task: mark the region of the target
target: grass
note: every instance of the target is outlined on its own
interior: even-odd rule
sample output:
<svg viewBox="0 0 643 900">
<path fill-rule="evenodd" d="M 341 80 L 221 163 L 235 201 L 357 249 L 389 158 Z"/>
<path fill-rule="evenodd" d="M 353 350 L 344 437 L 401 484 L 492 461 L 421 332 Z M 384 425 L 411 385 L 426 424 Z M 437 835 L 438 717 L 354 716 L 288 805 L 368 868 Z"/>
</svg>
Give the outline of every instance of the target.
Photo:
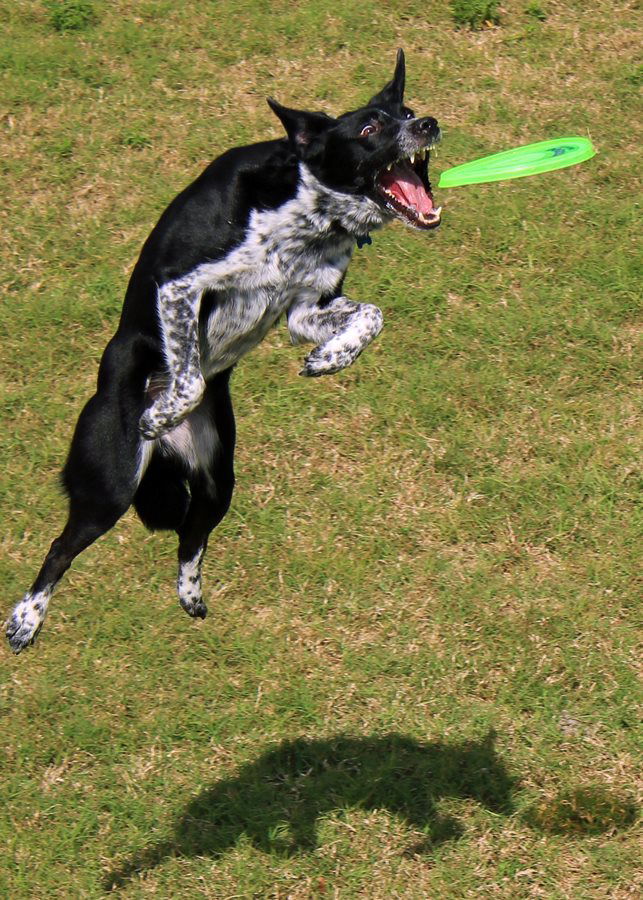
<svg viewBox="0 0 643 900">
<path fill-rule="evenodd" d="M 637 618 L 640 533 L 640 399 L 639 72 L 633 2 L 589 10 L 581 2 L 504 2 L 499 27 L 456 29 L 449 4 L 403 0 L 379 6 L 326 3 L 30 3 L 1 0 L 2 170 L 5 198 L 1 239 L 2 341 L 2 579 L 7 613 L 33 577 L 65 514 L 56 481 L 77 413 L 94 386 L 97 359 L 115 326 L 128 273 L 150 228 L 171 197 L 227 146 L 280 133 L 263 98 L 334 112 L 356 106 L 389 79 L 398 45 L 407 48 L 410 105 L 438 117 L 445 133 L 435 171 L 498 150 L 564 133 L 591 134 L 600 152 L 592 162 L 548 176 L 440 192 L 445 208 L 441 230 L 427 237 L 393 226 L 356 255 L 347 283 L 348 295 L 377 302 L 385 312 L 386 330 L 354 367 L 332 379 L 297 379 L 300 355 L 280 327 L 236 370 L 233 383 L 239 429 L 238 486 L 231 512 L 214 537 L 205 568 L 208 619 L 190 622 L 173 598 L 175 540 L 167 534 L 148 535 L 131 515 L 79 559 L 60 587 L 37 647 L 17 658 L 1 650 L 0 895 L 15 898 L 104 896 L 111 887 L 122 897 L 627 898 L 639 895 Z M 56 26 L 55 11 L 79 14 L 73 29 Z"/>
<path fill-rule="evenodd" d="M 486 25 L 490 25 L 499 24 L 500 20 L 498 13 L 498 2 L 495 0 L 452 0 L 451 6 L 454 22 L 461 27 L 467 26 L 473 29 L 480 28 Z"/>
</svg>

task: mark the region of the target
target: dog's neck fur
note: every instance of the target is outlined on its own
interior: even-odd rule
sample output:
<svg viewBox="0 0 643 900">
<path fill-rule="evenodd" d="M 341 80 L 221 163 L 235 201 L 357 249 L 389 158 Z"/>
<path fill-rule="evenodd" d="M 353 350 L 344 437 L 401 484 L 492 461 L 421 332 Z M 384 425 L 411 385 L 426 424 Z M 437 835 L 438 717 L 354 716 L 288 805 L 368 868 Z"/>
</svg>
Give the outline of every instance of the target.
<svg viewBox="0 0 643 900">
<path fill-rule="evenodd" d="M 381 227 L 391 219 L 379 205 L 367 197 L 339 192 L 328 187 L 318 180 L 303 162 L 299 166 L 300 176 L 298 195 L 302 202 L 302 208 L 307 209 L 309 221 L 321 235 L 341 228 L 354 238 L 365 235 L 370 231 Z"/>
</svg>

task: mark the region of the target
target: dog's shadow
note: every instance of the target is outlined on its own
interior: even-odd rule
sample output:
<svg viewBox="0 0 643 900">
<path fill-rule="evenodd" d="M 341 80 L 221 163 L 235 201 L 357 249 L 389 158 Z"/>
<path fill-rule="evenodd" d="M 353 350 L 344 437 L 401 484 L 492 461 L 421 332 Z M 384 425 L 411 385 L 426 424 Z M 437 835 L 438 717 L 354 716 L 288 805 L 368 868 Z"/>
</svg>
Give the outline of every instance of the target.
<svg viewBox="0 0 643 900">
<path fill-rule="evenodd" d="M 241 768 L 235 777 L 221 780 L 195 797 L 176 821 L 172 839 L 142 850 L 105 878 L 105 887 L 112 890 L 124 884 L 137 873 L 154 867 L 170 856 L 218 856 L 234 846 L 242 835 L 263 852 L 285 856 L 314 849 L 317 843 L 316 825 L 320 816 L 342 809 L 387 810 L 427 837 L 410 850 L 422 853 L 447 840 L 457 839 L 464 830 L 456 818 L 439 813 L 437 803 L 443 797 L 472 798 L 493 812 L 509 814 L 513 809 L 512 794 L 516 784 L 494 749 L 494 733 L 479 741 L 424 743 L 400 734 L 371 737 L 337 736 L 326 740 L 302 738 L 284 742 Z"/>
</svg>

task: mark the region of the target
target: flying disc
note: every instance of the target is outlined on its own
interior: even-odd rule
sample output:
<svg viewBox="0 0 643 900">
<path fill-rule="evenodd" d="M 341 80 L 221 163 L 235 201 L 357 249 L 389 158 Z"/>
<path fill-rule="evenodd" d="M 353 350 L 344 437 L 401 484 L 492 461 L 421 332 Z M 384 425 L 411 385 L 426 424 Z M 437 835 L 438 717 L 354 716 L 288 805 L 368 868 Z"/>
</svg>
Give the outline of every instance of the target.
<svg viewBox="0 0 643 900">
<path fill-rule="evenodd" d="M 441 174 L 438 187 L 443 188 L 523 177 L 551 171 L 580 163 L 594 156 L 596 151 L 589 139 L 582 137 L 563 137 L 556 139 L 543 141 L 523 146 L 475 160 L 446 170 Z"/>
</svg>

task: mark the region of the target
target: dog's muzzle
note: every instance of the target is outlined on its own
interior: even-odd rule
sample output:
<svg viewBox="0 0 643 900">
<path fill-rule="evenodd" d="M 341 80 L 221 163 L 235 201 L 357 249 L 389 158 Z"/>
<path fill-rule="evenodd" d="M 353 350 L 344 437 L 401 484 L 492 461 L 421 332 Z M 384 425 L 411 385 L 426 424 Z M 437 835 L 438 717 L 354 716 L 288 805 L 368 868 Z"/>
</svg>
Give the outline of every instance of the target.
<svg viewBox="0 0 643 900">
<path fill-rule="evenodd" d="M 431 116 L 405 121 L 400 130 L 398 145 L 399 155 L 375 175 L 375 187 L 385 204 L 395 216 L 416 229 L 429 229 L 437 227 L 441 220 L 441 207 L 435 207 L 429 176 L 430 151 L 440 141 L 440 130 L 436 119 Z"/>
</svg>

